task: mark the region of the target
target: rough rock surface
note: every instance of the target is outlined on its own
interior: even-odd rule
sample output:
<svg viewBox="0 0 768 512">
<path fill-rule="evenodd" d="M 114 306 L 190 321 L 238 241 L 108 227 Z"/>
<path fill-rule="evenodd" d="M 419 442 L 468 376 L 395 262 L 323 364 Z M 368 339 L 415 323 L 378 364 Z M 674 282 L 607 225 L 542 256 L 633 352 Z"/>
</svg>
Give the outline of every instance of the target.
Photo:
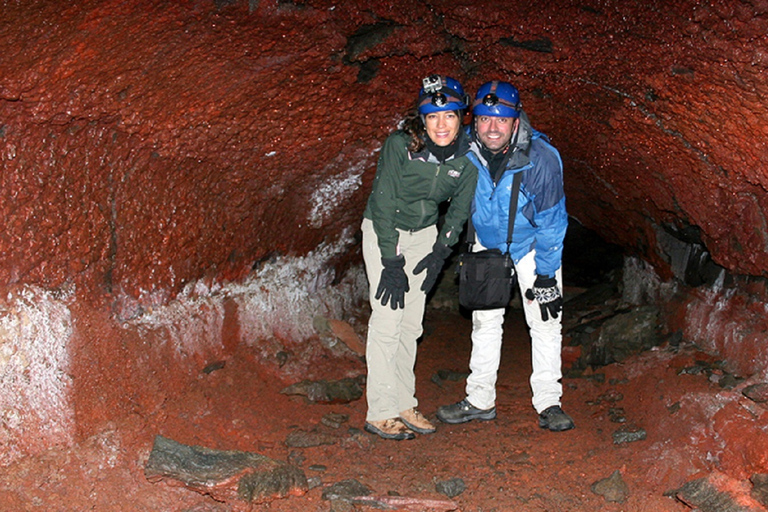
<svg viewBox="0 0 768 512">
<path fill-rule="evenodd" d="M 161 436 L 156 436 L 154 444 L 144 470 L 146 478 L 153 483 L 164 481 L 174 485 L 182 485 L 187 488 L 210 496 L 219 502 L 240 501 L 248 503 L 263 503 L 293 495 L 299 496 L 304 494 L 308 489 L 306 476 L 302 470 L 286 463 L 277 461 L 257 453 L 215 450 L 204 447 L 185 445 Z"/>
<path fill-rule="evenodd" d="M 717 263 L 737 273 L 768 276 L 767 176 L 765 81 L 760 77 L 767 67 L 768 7 L 762 2 L 605 2 L 596 7 L 557 0 L 507 9 L 503 1 L 455 2 L 438 7 L 404 1 L 375 4 L 346 2 L 343 7 L 321 0 L 298 2 L 156 2 L 85 1 L 64 8 L 50 0 L 7 4 L 0 25 L 3 75 L 0 79 L 3 235 L 0 286 L 29 282 L 51 288 L 72 282 L 115 295 L 126 315 L 135 314 L 132 299 L 146 305 L 172 297 L 184 284 L 201 277 L 237 278 L 268 254 L 305 253 L 356 228 L 381 140 L 412 102 L 421 76 L 438 70 L 458 76 L 470 91 L 488 77 L 506 77 L 518 85 L 535 125 L 549 134 L 564 156 L 570 211 L 588 226 L 670 272 L 670 257 L 659 237 L 665 233 L 682 242 L 703 245 Z"/>
</svg>

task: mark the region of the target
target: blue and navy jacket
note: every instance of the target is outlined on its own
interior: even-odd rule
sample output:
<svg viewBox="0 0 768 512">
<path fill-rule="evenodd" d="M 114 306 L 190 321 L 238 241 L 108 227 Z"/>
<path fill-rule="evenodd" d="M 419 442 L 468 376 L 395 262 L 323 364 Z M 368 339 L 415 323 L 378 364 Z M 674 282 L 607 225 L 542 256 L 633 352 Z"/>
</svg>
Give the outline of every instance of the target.
<svg viewBox="0 0 768 512">
<path fill-rule="evenodd" d="M 561 266 L 563 243 L 568 224 L 563 183 L 563 167 L 559 152 L 550 144 L 547 136 L 533 129 L 525 113 L 521 111 L 518 139 L 508 151 L 513 151 L 507 162 L 505 170 L 496 184 L 490 174 L 487 163 L 481 154 L 479 141 L 473 135 L 469 157 L 478 169 L 478 181 L 472 205 L 472 221 L 480 243 L 487 248 L 497 248 L 506 254 L 510 199 L 513 178 L 516 173 L 523 172 L 512 243 L 508 251 L 516 264 L 530 251 L 535 250 L 536 274 L 552 278 Z"/>
</svg>

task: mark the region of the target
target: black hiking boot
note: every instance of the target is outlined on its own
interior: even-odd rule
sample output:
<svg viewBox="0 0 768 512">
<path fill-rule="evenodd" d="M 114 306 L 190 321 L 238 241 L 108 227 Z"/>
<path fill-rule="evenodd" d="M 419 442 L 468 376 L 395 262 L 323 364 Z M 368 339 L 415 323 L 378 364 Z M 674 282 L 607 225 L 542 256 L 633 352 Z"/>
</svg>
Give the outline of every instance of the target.
<svg viewBox="0 0 768 512">
<path fill-rule="evenodd" d="M 496 418 L 496 411 L 495 407 L 486 410 L 478 409 L 465 399 L 457 403 L 439 407 L 436 414 L 438 419 L 444 423 L 453 424 L 457 424 L 475 420 L 488 421 Z"/>
<path fill-rule="evenodd" d="M 556 432 L 569 430 L 574 428 L 575 425 L 571 417 L 562 410 L 561 407 L 556 405 L 548 408 L 539 414 L 539 426 Z"/>
</svg>

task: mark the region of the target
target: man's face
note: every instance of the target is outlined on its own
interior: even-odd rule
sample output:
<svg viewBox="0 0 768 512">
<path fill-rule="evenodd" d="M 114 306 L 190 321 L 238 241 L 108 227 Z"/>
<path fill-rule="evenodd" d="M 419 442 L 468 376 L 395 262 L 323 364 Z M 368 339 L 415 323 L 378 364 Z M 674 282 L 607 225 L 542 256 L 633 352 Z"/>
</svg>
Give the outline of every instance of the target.
<svg viewBox="0 0 768 512">
<path fill-rule="evenodd" d="M 475 127 L 478 137 L 485 147 L 493 153 L 497 153 L 508 145 L 517 126 L 519 118 L 488 116 L 479 116 L 475 118 Z"/>
</svg>

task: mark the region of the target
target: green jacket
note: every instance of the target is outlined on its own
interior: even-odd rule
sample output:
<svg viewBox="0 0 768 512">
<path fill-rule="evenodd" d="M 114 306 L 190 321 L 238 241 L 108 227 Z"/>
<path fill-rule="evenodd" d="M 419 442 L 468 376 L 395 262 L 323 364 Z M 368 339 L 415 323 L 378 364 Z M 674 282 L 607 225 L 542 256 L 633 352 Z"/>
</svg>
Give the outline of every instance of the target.
<svg viewBox="0 0 768 512">
<path fill-rule="evenodd" d="M 439 203 L 450 201 L 437 241 L 449 246 L 456 243 L 468 217 L 477 181 L 477 167 L 465 156 L 469 148 L 467 136 L 462 129 L 459 134 L 459 147 L 454 156 L 441 164 L 426 148 L 418 153 L 410 153 L 407 148 L 411 137 L 398 130 L 388 137 L 381 151 L 373 187 L 364 215 L 373 222 L 382 258 L 392 258 L 398 255 L 398 229 L 416 231 L 436 224 L 439 216 Z"/>
</svg>

